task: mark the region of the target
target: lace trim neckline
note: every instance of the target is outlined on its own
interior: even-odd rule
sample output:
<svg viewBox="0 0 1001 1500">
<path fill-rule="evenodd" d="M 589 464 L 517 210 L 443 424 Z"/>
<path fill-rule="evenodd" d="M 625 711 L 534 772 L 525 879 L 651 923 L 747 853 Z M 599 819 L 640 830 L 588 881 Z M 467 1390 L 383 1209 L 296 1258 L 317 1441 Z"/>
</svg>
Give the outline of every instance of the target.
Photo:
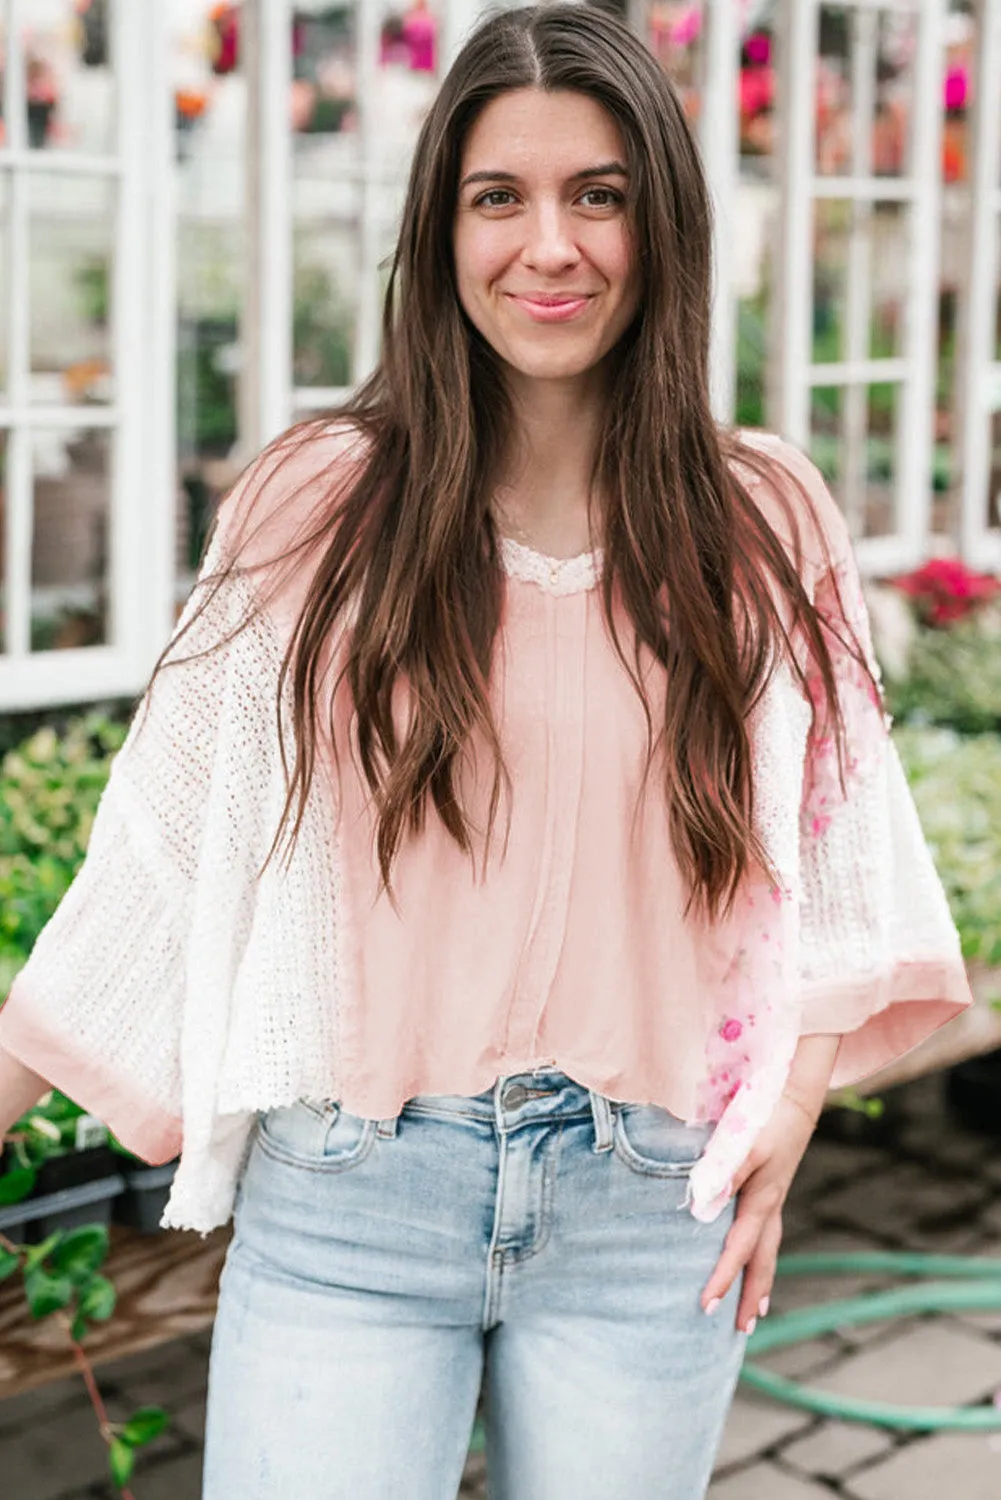
<svg viewBox="0 0 1001 1500">
<path fill-rule="evenodd" d="M 500 536 L 500 561 L 509 578 L 533 584 L 552 594 L 565 595 L 588 591 L 596 587 L 601 577 L 603 561 L 602 551 L 598 549 L 564 559 L 550 557 L 508 536 Z"/>
</svg>

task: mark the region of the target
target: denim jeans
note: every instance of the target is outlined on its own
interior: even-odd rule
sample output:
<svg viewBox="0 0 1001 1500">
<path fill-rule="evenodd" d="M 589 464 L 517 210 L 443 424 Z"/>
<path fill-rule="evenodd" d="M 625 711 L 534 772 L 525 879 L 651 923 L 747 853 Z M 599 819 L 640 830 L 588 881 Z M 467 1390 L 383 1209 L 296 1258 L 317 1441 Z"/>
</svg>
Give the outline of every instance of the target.
<svg viewBox="0 0 1001 1500">
<path fill-rule="evenodd" d="M 710 1128 L 687 1126 L 656 1106 L 614 1104 L 551 1068 L 505 1077 L 479 1096 L 418 1095 L 391 1121 L 366 1120 L 327 1102 L 306 1101 L 262 1115 L 238 1197 L 235 1233 L 223 1274 L 211 1361 L 203 1500 L 455 1500 L 483 1379 L 489 1495 L 499 1500 L 697 1500 L 704 1494 L 745 1345 L 735 1328 L 736 1288 L 713 1318 L 703 1314 L 698 1298 L 722 1247 L 731 1214 L 701 1225 L 685 1207 L 687 1173 L 704 1146 Z"/>
</svg>

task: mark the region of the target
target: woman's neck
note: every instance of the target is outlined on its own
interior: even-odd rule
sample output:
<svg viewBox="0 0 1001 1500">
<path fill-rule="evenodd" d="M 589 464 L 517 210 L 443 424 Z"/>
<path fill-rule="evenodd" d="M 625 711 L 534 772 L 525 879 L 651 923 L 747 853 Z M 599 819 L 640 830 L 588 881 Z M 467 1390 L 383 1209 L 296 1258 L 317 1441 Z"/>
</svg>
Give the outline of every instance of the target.
<svg viewBox="0 0 1001 1500">
<path fill-rule="evenodd" d="M 600 545 L 600 508 L 589 500 L 593 462 L 601 415 L 599 393 L 582 392 L 578 383 L 534 382 L 512 392 L 518 426 L 505 468 L 494 491 L 493 505 L 499 530 L 538 551 L 554 557 L 571 557 Z"/>
</svg>

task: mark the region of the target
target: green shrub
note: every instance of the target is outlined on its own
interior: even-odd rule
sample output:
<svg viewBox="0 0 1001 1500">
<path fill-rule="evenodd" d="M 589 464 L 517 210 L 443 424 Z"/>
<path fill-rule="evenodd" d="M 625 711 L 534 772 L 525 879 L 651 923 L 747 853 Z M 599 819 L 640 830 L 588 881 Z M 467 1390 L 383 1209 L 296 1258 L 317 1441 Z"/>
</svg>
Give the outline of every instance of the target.
<svg viewBox="0 0 1001 1500">
<path fill-rule="evenodd" d="M 0 760 L 0 995 L 6 995 L 10 982 L 71 882 L 83 858 L 100 795 L 106 785 L 111 761 L 124 739 L 127 727 L 95 712 L 72 721 L 60 737 L 52 727 L 41 728 Z"/>
<path fill-rule="evenodd" d="M 913 792 L 921 821 L 960 932 L 965 957 L 1001 965 L 1001 736 L 991 733 L 963 737 L 949 728 L 901 726 L 893 733 Z"/>
<path fill-rule="evenodd" d="M 949 726 L 963 733 L 976 734 L 1001 731 L 1001 627 L 981 616 L 973 615 L 942 630 L 917 624 L 908 659 L 908 676 L 902 681 L 886 680 L 887 706 L 897 721 Z"/>
</svg>

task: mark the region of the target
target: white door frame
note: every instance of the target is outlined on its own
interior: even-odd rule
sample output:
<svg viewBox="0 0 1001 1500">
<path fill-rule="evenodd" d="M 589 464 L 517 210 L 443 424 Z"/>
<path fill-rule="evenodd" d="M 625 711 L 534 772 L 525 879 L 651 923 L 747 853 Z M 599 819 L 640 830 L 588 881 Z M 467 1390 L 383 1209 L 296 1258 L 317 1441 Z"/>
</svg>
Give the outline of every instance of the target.
<svg viewBox="0 0 1001 1500">
<path fill-rule="evenodd" d="M 30 0 L 5 0 L 7 140 L 0 149 L 0 170 L 9 188 L 6 306 L 8 337 L 8 389 L 0 399 L 0 427 L 7 435 L 5 570 L 6 649 L 0 656 L 0 711 L 133 694 L 141 688 L 169 627 L 173 578 L 173 378 L 166 312 L 173 318 L 171 263 L 162 216 L 167 205 L 172 129 L 159 61 L 163 56 L 163 0 L 113 4 L 110 43 L 114 74 L 116 125 L 112 150 L 95 156 L 57 148 L 29 149 L 26 137 L 23 37 L 30 20 Z M 32 403 L 30 393 L 29 182 L 54 173 L 106 178 L 117 190 L 112 236 L 111 327 L 114 400 L 106 406 Z M 98 647 L 30 652 L 31 564 L 33 521 L 32 433 L 41 429 L 106 430 L 110 440 L 108 580 L 108 642 Z"/>
<path fill-rule="evenodd" d="M 782 64 L 781 247 L 777 278 L 783 305 L 774 322 L 774 364 L 772 388 L 777 397 L 775 423 L 786 437 L 809 452 L 812 389 L 821 385 L 846 388 L 843 439 L 849 524 L 856 530 L 866 475 L 864 425 L 856 419 L 868 385 L 879 382 L 899 383 L 902 397 L 897 428 L 895 523 L 890 535 L 855 539 L 860 564 L 867 572 L 896 571 L 921 559 L 929 532 L 934 426 L 941 193 L 941 88 L 945 0 L 897 0 L 892 9 L 913 12 L 918 19 L 919 37 L 912 91 L 911 175 L 879 178 L 872 173 L 871 142 L 873 91 L 867 79 L 874 66 L 874 34 L 878 11 L 889 8 L 884 0 L 847 0 L 843 8 L 857 15 L 862 45 L 856 49 L 854 159 L 850 175 L 821 177 L 815 170 L 816 134 L 814 88 L 820 0 L 782 0 Z M 815 205 L 825 199 L 845 200 L 862 209 L 856 216 L 849 253 L 845 357 L 836 363 L 814 364 L 812 357 L 813 277 L 813 229 Z M 895 200 L 910 206 L 909 250 L 901 281 L 905 306 L 903 351 L 896 359 L 869 358 L 869 288 L 871 267 L 864 228 L 865 205 Z"/>
<path fill-rule="evenodd" d="M 977 0 L 978 52 L 975 92 L 975 119 L 970 172 L 968 254 L 957 344 L 957 389 L 955 446 L 959 478 L 959 513 L 958 540 L 963 555 L 975 567 L 1001 569 L 1001 527 L 987 525 L 987 503 L 991 475 L 993 414 L 1001 410 L 1001 362 L 997 358 L 995 345 L 1001 265 L 1001 0 Z"/>
</svg>

